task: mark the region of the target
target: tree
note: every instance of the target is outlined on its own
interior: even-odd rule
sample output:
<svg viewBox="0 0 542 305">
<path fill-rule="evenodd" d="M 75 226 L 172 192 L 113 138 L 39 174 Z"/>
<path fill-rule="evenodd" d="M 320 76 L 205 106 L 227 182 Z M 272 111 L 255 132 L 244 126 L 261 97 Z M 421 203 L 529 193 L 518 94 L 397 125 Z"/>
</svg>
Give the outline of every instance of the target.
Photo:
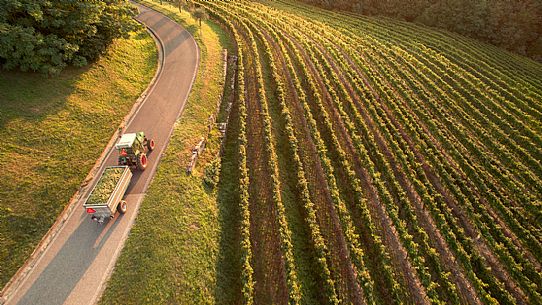
<svg viewBox="0 0 542 305">
<path fill-rule="evenodd" d="M 0 59 L 0 65 L 5 69 L 11 69 L 18 68 L 23 71 L 38 71 L 48 74 L 57 74 L 68 65 L 83 66 L 99 57 L 106 49 L 109 44 L 116 38 L 128 36 L 130 32 L 138 28 L 139 24 L 132 19 L 136 11 L 124 0 L 58 0 L 54 1 L 40 0 L 0 0 Z"/>
<path fill-rule="evenodd" d="M 193 12 L 193 17 L 197 19 L 199 22 L 200 28 L 201 26 L 202 20 L 206 20 L 208 17 L 206 10 L 202 7 L 197 7 Z"/>
<path fill-rule="evenodd" d="M 178 8 L 180 13 L 182 13 L 182 8 L 187 6 L 188 5 L 187 0 L 178 0 Z"/>
<path fill-rule="evenodd" d="M 352 11 L 368 15 L 382 15 L 441 28 L 484 41 L 488 42 L 523 55 L 526 55 L 538 60 L 542 60 L 542 0 L 537 0 L 302 0 L 302 1 L 332 9 Z"/>
</svg>

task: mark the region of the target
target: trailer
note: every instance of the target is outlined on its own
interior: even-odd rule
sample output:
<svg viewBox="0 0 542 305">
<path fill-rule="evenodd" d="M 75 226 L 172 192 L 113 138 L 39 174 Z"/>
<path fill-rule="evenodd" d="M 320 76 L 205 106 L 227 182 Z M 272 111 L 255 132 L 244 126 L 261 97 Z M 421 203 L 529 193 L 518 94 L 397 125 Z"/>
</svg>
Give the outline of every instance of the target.
<svg viewBox="0 0 542 305">
<path fill-rule="evenodd" d="M 123 199 L 132 177 L 132 172 L 128 166 L 110 166 L 105 168 L 100 178 L 84 202 L 83 206 L 91 217 L 91 219 L 101 224 L 108 218 L 114 218 L 115 212 L 117 211 L 121 214 L 125 213 L 127 209 L 127 203 Z"/>
</svg>

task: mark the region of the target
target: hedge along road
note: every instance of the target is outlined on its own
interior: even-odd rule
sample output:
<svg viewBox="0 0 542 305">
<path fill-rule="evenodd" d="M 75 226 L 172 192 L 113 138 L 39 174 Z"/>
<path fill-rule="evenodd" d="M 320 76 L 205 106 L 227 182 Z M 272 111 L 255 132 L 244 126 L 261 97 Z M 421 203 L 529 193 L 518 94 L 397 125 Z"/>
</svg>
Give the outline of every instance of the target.
<svg viewBox="0 0 542 305">
<path fill-rule="evenodd" d="M 54 239 L 19 285 L 7 297 L 6 304 L 92 304 L 97 302 L 136 216 L 140 203 L 153 176 L 161 155 L 167 144 L 175 123 L 183 109 L 197 71 L 199 59 L 199 50 L 192 36 L 183 28 L 165 16 L 153 10 L 138 5 L 140 13 L 136 18 L 143 23 L 156 35 L 163 49 L 163 65 L 154 85 L 138 110 L 126 126 L 125 132 L 143 131 L 156 142 L 156 149 L 149 154 L 149 166 L 145 172 L 135 171 L 125 198 L 128 203 L 128 211 L 124 216 L 115 215 L 115 219 L 100 225 L 91 220 L 84 210 L 80 201 Z M 104 166 L 116 165 L 117 152 L 112 149 L 105 159 Z M 102 166 L 98 173 L 104 170 Z"/>
</svg>

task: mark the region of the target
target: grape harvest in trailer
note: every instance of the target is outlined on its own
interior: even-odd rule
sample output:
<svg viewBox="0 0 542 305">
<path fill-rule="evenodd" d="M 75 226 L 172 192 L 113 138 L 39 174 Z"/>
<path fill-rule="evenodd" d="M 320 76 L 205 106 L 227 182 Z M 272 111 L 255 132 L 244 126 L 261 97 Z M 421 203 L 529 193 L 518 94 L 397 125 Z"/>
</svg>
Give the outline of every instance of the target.
<svg viewBox="0 0 542 305">
<path fill-rule="evenodd" d="M 368 305 L 471 305 L 542 305 L 542 2 L 538 0 L 75 0 L 42 1 L 6 0 L 0 11 L 0 130 L 4 134 L 0 155 L 0 253 L 0 304 L 85 304 Z"/>
</svg>

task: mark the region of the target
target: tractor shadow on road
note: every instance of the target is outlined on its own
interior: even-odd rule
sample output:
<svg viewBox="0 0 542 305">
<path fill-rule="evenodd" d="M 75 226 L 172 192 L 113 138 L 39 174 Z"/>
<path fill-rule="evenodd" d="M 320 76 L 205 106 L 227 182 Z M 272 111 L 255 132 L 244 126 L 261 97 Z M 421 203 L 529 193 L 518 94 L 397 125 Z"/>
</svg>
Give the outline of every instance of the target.
<svg viewBox="0 0 542 305">
<path fill-rule="evenodd" d="M 95 260 L 104 245 L 116 228 L 120 221 L 116 215 L 115 218 L 101 225 L 98 224 L 86 217 L 80 222 L 78 227 L 71 235 L 54 258 L 38 277 L 19 302 L 18 305 L 29 304 L 41 304 L 46 300 L 48 305 L 63 304 L 67 299 L 77 284 L 87 271 L 90 266 Z"/>
</svg>

